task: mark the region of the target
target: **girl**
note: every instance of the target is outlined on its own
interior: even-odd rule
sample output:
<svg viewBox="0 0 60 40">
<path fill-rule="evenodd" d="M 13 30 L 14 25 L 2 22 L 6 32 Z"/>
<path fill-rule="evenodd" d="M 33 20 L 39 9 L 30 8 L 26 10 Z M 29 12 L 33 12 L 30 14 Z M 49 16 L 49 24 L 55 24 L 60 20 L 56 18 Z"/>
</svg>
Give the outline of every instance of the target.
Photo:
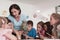
<svg viewBox="0 0 60 40">
<path fill-rule="evenodd" d="M 0 17 L 0 40 L 17 40 L 17 38 L 13 35 L 12 34 L 12 29 L 10 29 L 11 25 L 10 27 L 8 23 L 7 25 L 8 22 L 6 18 L 2 17 Z"/>
<path fill-rule="evenodd" d="M 53 32 L 53 38 L 59 38 L 60 37 L 60 31 L 58 31 L 58 25 L 60 25 L 60 14 L 57 13 L 54 13 L 50 16 L 50 24 L 53 25 L 53 29 L 52 32 Z M 60 26 L 59 27 L 60 27 Z"/>
<path fill-rule="evenodd" d="M 38 22 L 37 26 L 37 30 L 38 38 L 42 38 L 43 39 L 45 35 L 45 32 L 43 28 L 43 22 L 41 21 L 42 22 Z"/>
<path fill-rule="evenodd" d="M 50 38 L 51 38 L 52 32 L 52 28 L 54 27 L 50 25 L 50 22 L 47 22 L 43 24 L 43 25 L 45 32 L 45 37 Z"/>
</svg>

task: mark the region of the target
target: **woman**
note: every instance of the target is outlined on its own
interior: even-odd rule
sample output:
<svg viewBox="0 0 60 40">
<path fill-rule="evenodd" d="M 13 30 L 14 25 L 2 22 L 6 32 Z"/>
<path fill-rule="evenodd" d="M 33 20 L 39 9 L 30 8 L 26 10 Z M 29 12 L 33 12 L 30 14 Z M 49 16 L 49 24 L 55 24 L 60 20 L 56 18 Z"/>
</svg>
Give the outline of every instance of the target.
<svg viewBox="0 0 60 40">
<path fill-rule="evenodd" d="M 50 24 L 53 25 L 53 31 L 52 29 L 53 35 L 54 37 L 52 38 L 59 38 L 60 37 L 59 33 L 60 35 L 59 31 L 60 32 L 59 30 L 58 32 L 58 25 L 60 28 L 59 24 L 60 26 L 60 14 L 54 13 L 53 13 L 50 18 Z"/>
<path fill-rule="evenodd" d="M 23 20 L 24 22 L 26 20 L 26 16 L 25 16 L 21 14 L 21 10 L 19 6 L 16 4 L 12 4 L 9 9 L 10 15 L 8 17 L 9 20 L 13 23 L 14 27 L 14 28 L 16 31 L 17 36 L 21 37 L 17 34 L 20 32 L 17 31 L 20 31 L 21 25 Z M 22 34 L 21 31 L 20 33 Z M 19 37 L 19 39 L 20 39 L 20 38 Z"/>
</svg>

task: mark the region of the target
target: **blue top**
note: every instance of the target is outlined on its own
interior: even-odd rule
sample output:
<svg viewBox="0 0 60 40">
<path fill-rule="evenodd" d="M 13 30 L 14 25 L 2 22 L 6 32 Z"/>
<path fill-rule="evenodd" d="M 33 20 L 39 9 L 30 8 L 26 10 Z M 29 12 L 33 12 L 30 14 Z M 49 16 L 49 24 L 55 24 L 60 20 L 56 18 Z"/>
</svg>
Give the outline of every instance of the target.
<svg viewBox="0 0 60 40">
<path fill-rule="evenodd" d="M 9 15 L 8 18 L 13 24 L 14 25 L 14 29 L 19 30 L 20 30 L 20 29 L 22 22 L 22 21 L 26 21 L 27 17 L 25 15 L 21 14 L 20 17 L 19 21 L 16 21 L 16 20 L 13 16 Z"/>
<path fill-rule="evenodd" d="M 28 31 L 27 35 L 31 37 L 36 38 L 36 34 L 37 34 L 35 29 L 33 28 L 29 31 Z"/>
</svg>

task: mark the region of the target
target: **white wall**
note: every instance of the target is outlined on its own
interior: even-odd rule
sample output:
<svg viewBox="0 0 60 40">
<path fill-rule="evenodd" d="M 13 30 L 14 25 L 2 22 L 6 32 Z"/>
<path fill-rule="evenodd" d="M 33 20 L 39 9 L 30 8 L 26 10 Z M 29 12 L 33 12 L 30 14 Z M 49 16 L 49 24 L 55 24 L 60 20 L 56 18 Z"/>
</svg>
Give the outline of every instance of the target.
<svg viewBox="0 0 60 40">
<path fill-rule="evenodd" d="M 5 16 L 1 14 L 4 12 L 2 11 L 7 11 L 3 13 L 6 13 L 5 17 L 6 16 L 10 15 L 9 14 L 9 7 L 10 5 L 15 3 L 19 5 L 21 7 L 22 13 L 29 16 L 29 20 L 32 20 L 34 23 L 34 28 L 36 29 L 37 24 L 36 26 L 37 22 L 41 21 L 45 21 L 44 22 L 49 20 L 50 15 L 49 17 L 50 13 L 54 12 L 54 8 L 49 9 L 44 12 L 39 12 L 39 13 L 36 11 L 40 9 L 32 5 L 28 4 L 26 4 L 18 2 L 9 1 L 7 0 L 8 1 L 3 0 L 5 1 L 1 0 L 0 3 L 0 16 Z M 36 13 L 38 17 L 34 18 L 33 15 L 35 13 Z M 49 14 L 48 15 L 48 13 L 49 13 Z M 43 16 L 42 17 L 42 15 L 43 15 Z M 40 17 L 41 17 L 41 18 L 40 19 Z M 42 20 L 42 18 L 43 18 L 43 19 Z M 47 20 L 47 18 L 48 18 L 48 19 Z"/>
</svg>

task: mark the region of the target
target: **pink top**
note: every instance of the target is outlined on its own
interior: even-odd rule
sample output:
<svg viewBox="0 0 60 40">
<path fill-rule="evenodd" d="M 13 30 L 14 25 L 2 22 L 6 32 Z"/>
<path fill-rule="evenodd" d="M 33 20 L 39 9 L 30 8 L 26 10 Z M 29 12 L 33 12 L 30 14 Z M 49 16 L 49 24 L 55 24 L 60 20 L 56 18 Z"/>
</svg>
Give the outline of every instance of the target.
<svg viewBox="0 0 60 40">
<path fill-rule="evenodd" d="M 0 40 L 10 40 L 5 36 L 3 36 L 7 33 L 12 32 L 12 30 L 10 29 L 1 29 L 0 32 Z"/>
<path fill-rule="evenodd" d="M 42 30 L 38 33 L 41 35 L 45 36 L 45 30 Z"/>
</svg>

